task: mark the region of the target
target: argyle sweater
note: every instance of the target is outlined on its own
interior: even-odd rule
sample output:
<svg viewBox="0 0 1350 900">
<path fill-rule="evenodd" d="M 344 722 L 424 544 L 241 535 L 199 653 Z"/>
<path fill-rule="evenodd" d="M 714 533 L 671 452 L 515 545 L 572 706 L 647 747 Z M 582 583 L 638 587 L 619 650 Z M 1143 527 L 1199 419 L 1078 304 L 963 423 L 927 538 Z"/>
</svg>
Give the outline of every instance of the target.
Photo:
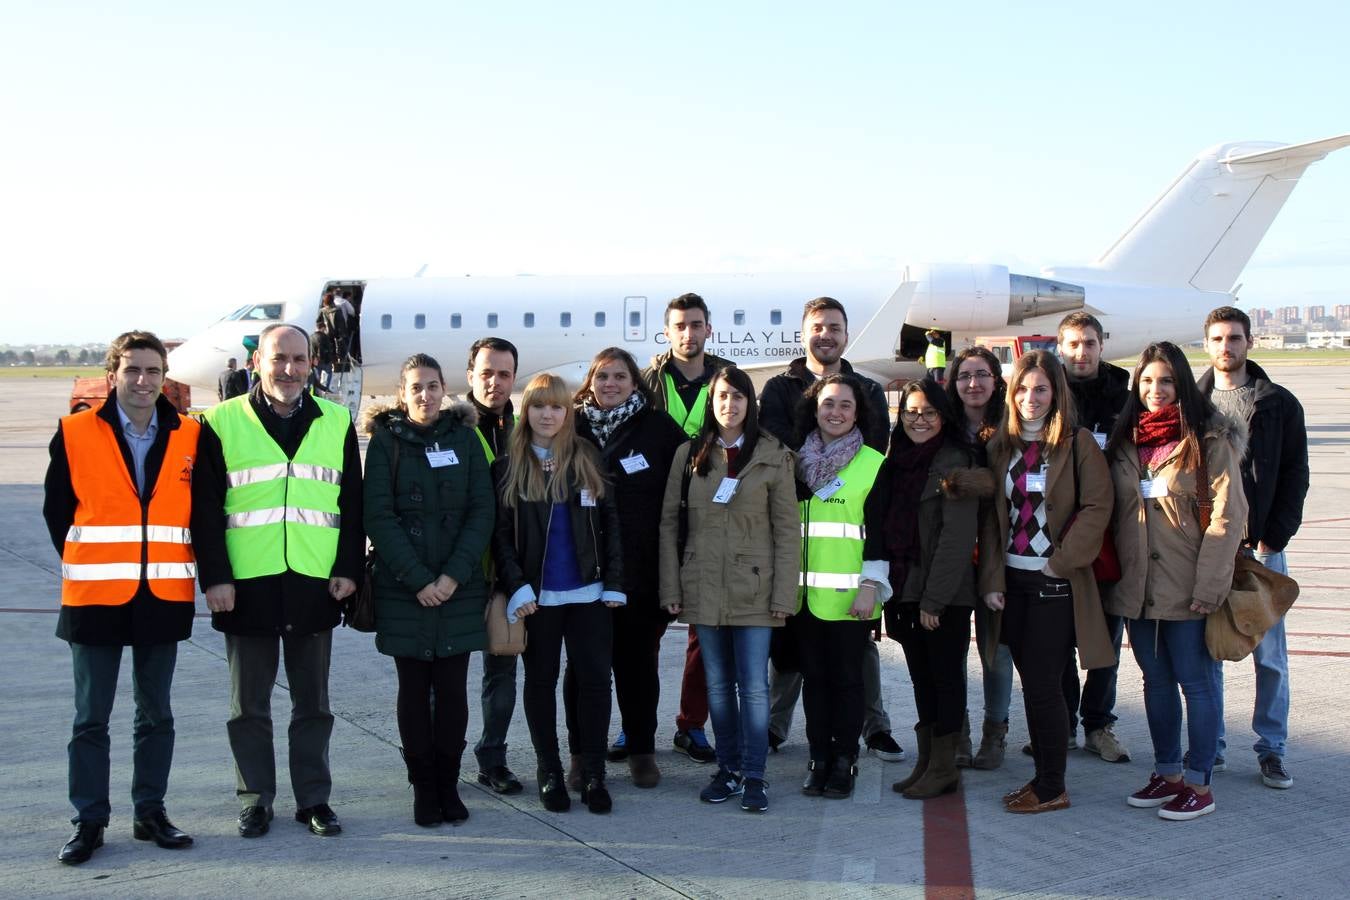
<svg viewBox="0 0 1350 900">
<path fill-rule="evenodd" d="M 1029 441 L 1024 450 L 1015 450 L 1006 473 L 1004 487 L 1007 498 L 1010 524 L 1005 555 L 1006 566 L 1022 570 L 1040 571 L 1053 551 L 1053 539 L 1049 528 L 1044 493 L 1027 489 L 1027 473 L 1041 470 L 1043 463 L 1041 442 Z"/>
</svg>

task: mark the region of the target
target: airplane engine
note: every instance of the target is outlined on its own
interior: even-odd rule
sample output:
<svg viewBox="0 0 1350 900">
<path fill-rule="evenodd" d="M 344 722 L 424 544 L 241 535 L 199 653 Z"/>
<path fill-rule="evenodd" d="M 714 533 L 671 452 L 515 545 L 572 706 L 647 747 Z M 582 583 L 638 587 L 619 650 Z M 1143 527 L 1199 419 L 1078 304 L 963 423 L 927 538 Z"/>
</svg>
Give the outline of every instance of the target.
<svg viewBox="0 0 1350 900">
<path fill-rule="evenodd" d="M 904 324 L 924 329 L 935 328 L 941 331 L 998 331 L 1038 316 L 1059 315 L 1084 307 L 1086 291 L 1079 286 L 1043 278 L 1010 273 L 1006 267 L 986 264 L 931 264 L 906 266 L 904 281 L 915 281 L 916 287 Z"/>
</svg>

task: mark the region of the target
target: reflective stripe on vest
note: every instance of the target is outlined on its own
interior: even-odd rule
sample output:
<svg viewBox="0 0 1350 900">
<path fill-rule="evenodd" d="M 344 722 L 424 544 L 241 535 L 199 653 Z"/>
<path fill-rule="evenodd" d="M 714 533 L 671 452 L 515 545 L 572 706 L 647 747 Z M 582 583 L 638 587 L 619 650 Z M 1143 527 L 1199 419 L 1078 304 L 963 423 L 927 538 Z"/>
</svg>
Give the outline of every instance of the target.
<svg viewBox="0 0 1350 900">
<path fill-rule="evenodd" d="M 799 504 L 802 521 L 802 571 L 799 577 L 799 586 L 813 615 L 822 620 L 834 621 L 847 619 L 861 581 L 865 533 L 864 524 L 864 505 L 884 459 L 881 453 L 864 445 L 850 462 L 837 475 L 844 485 L 826 501 L 814 496 Z M 880 617 L 879 606 L 872 618 Z"/>
<path fill-rule="evenodd" d="M 678 425 L 682 428 L 689 437 L 696 437 L 702 428 L 707 408 L 708 384 L 702 385 L 695 399 L 692 410 L 686 408 L 677 390 L 672 376 L 667 372 L 664 377 L 666 391 L 667 411 Z"/>
<path fill-rule="evenodd" d="M 196 568 L 189 527 L 191 510 L 191 475 L 196 456 L 200 425 L 194 420 L 180 417 L 178 428 L 168 430 L 164 459 L 145 507 L 124 459 L 113 427 L 93 409 L 61 419 L 71 481 L 77 504 L 72 524 L 68 530 L 62 554 L 62 604 L 68 606 L 115 606 L 130 603 L 144 581 L 156 599 L 190 603 L 195 599 Z"/>
<path fill-rule="evenodd" d="M 312 396 L 304 401 L 316 403 L 322 415 L 312 421 L 293 459 L 289 459 L 267 432 L 245 394 L 208 409 L 205 418 L 220 438 L 226 465 L 226 547 L 234 578 L 245 579 L 273 575 L 289 570 L 312 577 L 329 578 L 336 559 L 341 518 L 338 503 L 342 478 L 346 433 L 351 421 L 346 407 Z"/>
</svg>

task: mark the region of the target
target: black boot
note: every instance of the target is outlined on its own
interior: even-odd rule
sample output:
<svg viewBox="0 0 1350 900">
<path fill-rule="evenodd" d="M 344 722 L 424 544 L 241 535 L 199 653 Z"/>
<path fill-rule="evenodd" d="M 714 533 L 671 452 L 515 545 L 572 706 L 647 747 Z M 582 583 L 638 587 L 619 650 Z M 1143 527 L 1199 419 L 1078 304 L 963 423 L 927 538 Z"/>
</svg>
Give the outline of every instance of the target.
<svg viewBox="0 0 1350 900">
<path fill-rule="evenodd" d="M 430 755 L 411 755 L 406 749 L 400 748 L 408 771 L 408 779 L 413 789 L 414 798 L 413 817 L 415 823 L 420 826 L 431 827 L 438 825 L 443 821 L 442 813 L 437 791 L 436 772 L 434 757 Z"/>
<path fill-rule="evenodd" d="M 814 757 L 808 762 L 808 769 L 806 778 L 802 784 L 801 793 L 807 796 L 817 797 L 822 795 L 830 772 L 830 759 L 822 757 L 818 758 Z"/>
<path fill-rule="evenodd" d="M 437 752 L 436 783 L 440 812 L 446 822 L 456 825 L 468 820 L 469 814 L 458 793 L 458 787 L 462 755 L 466 742 L 460 742 L 459 751 L 453 754 L 444 752 Z"/>
<path fill-rule="evenodd" d="M 583 758 L 583 786 L 581 792 L 581 802 L 593 813 L 608 813 L 612 808 L 612 799 L 605 784 L 605 759 L 603 754 L 585 754 Z"/>
<path fill-rule="evenodd" d="M 856 765 L 857 753 L 849 755 L 841 754 L 835 757 L 823 790 L 823 797 L 830 799 L 844 799 L 850 797 L 853 792 L 857 770 Z"/>
</svg>

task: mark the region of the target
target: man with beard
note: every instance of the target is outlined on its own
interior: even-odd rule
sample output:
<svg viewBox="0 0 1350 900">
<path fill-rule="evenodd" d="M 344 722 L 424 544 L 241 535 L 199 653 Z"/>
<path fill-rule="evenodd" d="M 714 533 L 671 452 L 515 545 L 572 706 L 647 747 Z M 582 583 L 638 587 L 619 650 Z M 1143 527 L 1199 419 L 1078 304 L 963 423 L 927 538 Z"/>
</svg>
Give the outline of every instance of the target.
<svg viewBox="0 0 1350 900">
<path fill-rule="evenodd" d="M 1244 544 L 1263 565 L 1287 575 L 1286 547 L 1299 527 L 1310 478 L 1305 420 L 1302 405 L 1288 390 L 1272 382 L 1262 368 L 1247 359 L 1252 343 L 1249 317 L 1234 307 L 1221 307 L 1210 312 L 1205 321 L 1205 345 L 1213 366 L 1197 381 L 1197 386 L 1224 414 L 1249 426 L 1247 452 L 1242 464 L 1244 490 L 1249 507 Z M 1257 680 L 1252 726 L 1258 737 L 1254 747 L 1265 786 L 1285 790 L 1294 784 L 1283 763 L 1287 743 L 1290 694 L 1285 623 L 1283 618 L 1268 630 L 1252 654 Z M 1224 766 L 1225 743 L 1222 714 L 1215 772 Z"/>
<path fill-rule="evenodd" d="M 215 629 L 224 632 L 231 684 L 231 715 L 226 729 L 236 765 L 236 791 L 242 807 L 237 826 L 241 837 L 256 838 L 268 832 L 277 787 L 270 700 L 282 653 L 292 705 L 288 736 L 290 780 L 298 808 L 294 817 L 319 836 L 338 835 L 342 826 L 328 803 L 331 790 L 328 749 L 333 723 L 327 694 L 333 629 L 341 619 L 340 602 L 355 591 L 364 556 L 361 463 L 354 429 L 347 408 L 305 393 L 310 367 L 308 335 L 296 325 L 274 324 L 262 330 L 254 357 L 260 380 L 250 393 L 219 404 L 205 413 L 192 489 L 192 531 L 202 585 Z"/>
<path fill-rule="evenodd" d="M 818 378 L 841 372 L 858 378 L 863 384 L 872 414 L 872 432 L 863 436 L 865 444 L 882 453 L 886 451 L 890 429 L 889 405 L 883 388 L 874 381 L 856 373 L 843 355 L 849 341 L 846 311 L 838 300 L 821 296 L 805 303 L 802 325 L 802 339 L 807 355 L 793 359 L 785 372 L 767 381 L 759 401 L 759 425 L 796 451 L 806 436 L 796 434 L 795 412 L 809 385 Z M 867 711 L 863 731 L 867 749 L 885 761 L 903 760 L 903 751 L 891 734 L 891 725 L 881 697 L 879 651 L 875 640 L 869 640 L 863 666 L 863 683 Z M 803 681 L 799 672 L 780 671 L 770 663 L 770 746 L 776 751 L 786 738 Z M 793 627 L 793 619 L 787 619 L 788 630 Z"/>
<path fill-rule="evenodd" d="M 705 300 L 696 293 L 687 293 L 670 300 L 664 318 L 664 334 L 671 349 L 654 357 L 649 367 L 642 372 L 642 379 L 653 396 L 656 408 L 665 410 L 691 438 L 698 434 L 707 410 L 708 385 L 715 371 L 730 365 L 730 361 L 704 352 L 704 346 L 711 334 L 711 319 Z M 696 631 L 691 628 L 688 632 L 685 669 L 682 680 L 680 706 L 673 743 L 676 750 L 699 762 L 711 762 L 717 758 L 707 739 L 704 728 L 708 717 L 707 687 Z M 608 755 L 613 762 L 627 757 L 622 734 Z"/>
</svg>

